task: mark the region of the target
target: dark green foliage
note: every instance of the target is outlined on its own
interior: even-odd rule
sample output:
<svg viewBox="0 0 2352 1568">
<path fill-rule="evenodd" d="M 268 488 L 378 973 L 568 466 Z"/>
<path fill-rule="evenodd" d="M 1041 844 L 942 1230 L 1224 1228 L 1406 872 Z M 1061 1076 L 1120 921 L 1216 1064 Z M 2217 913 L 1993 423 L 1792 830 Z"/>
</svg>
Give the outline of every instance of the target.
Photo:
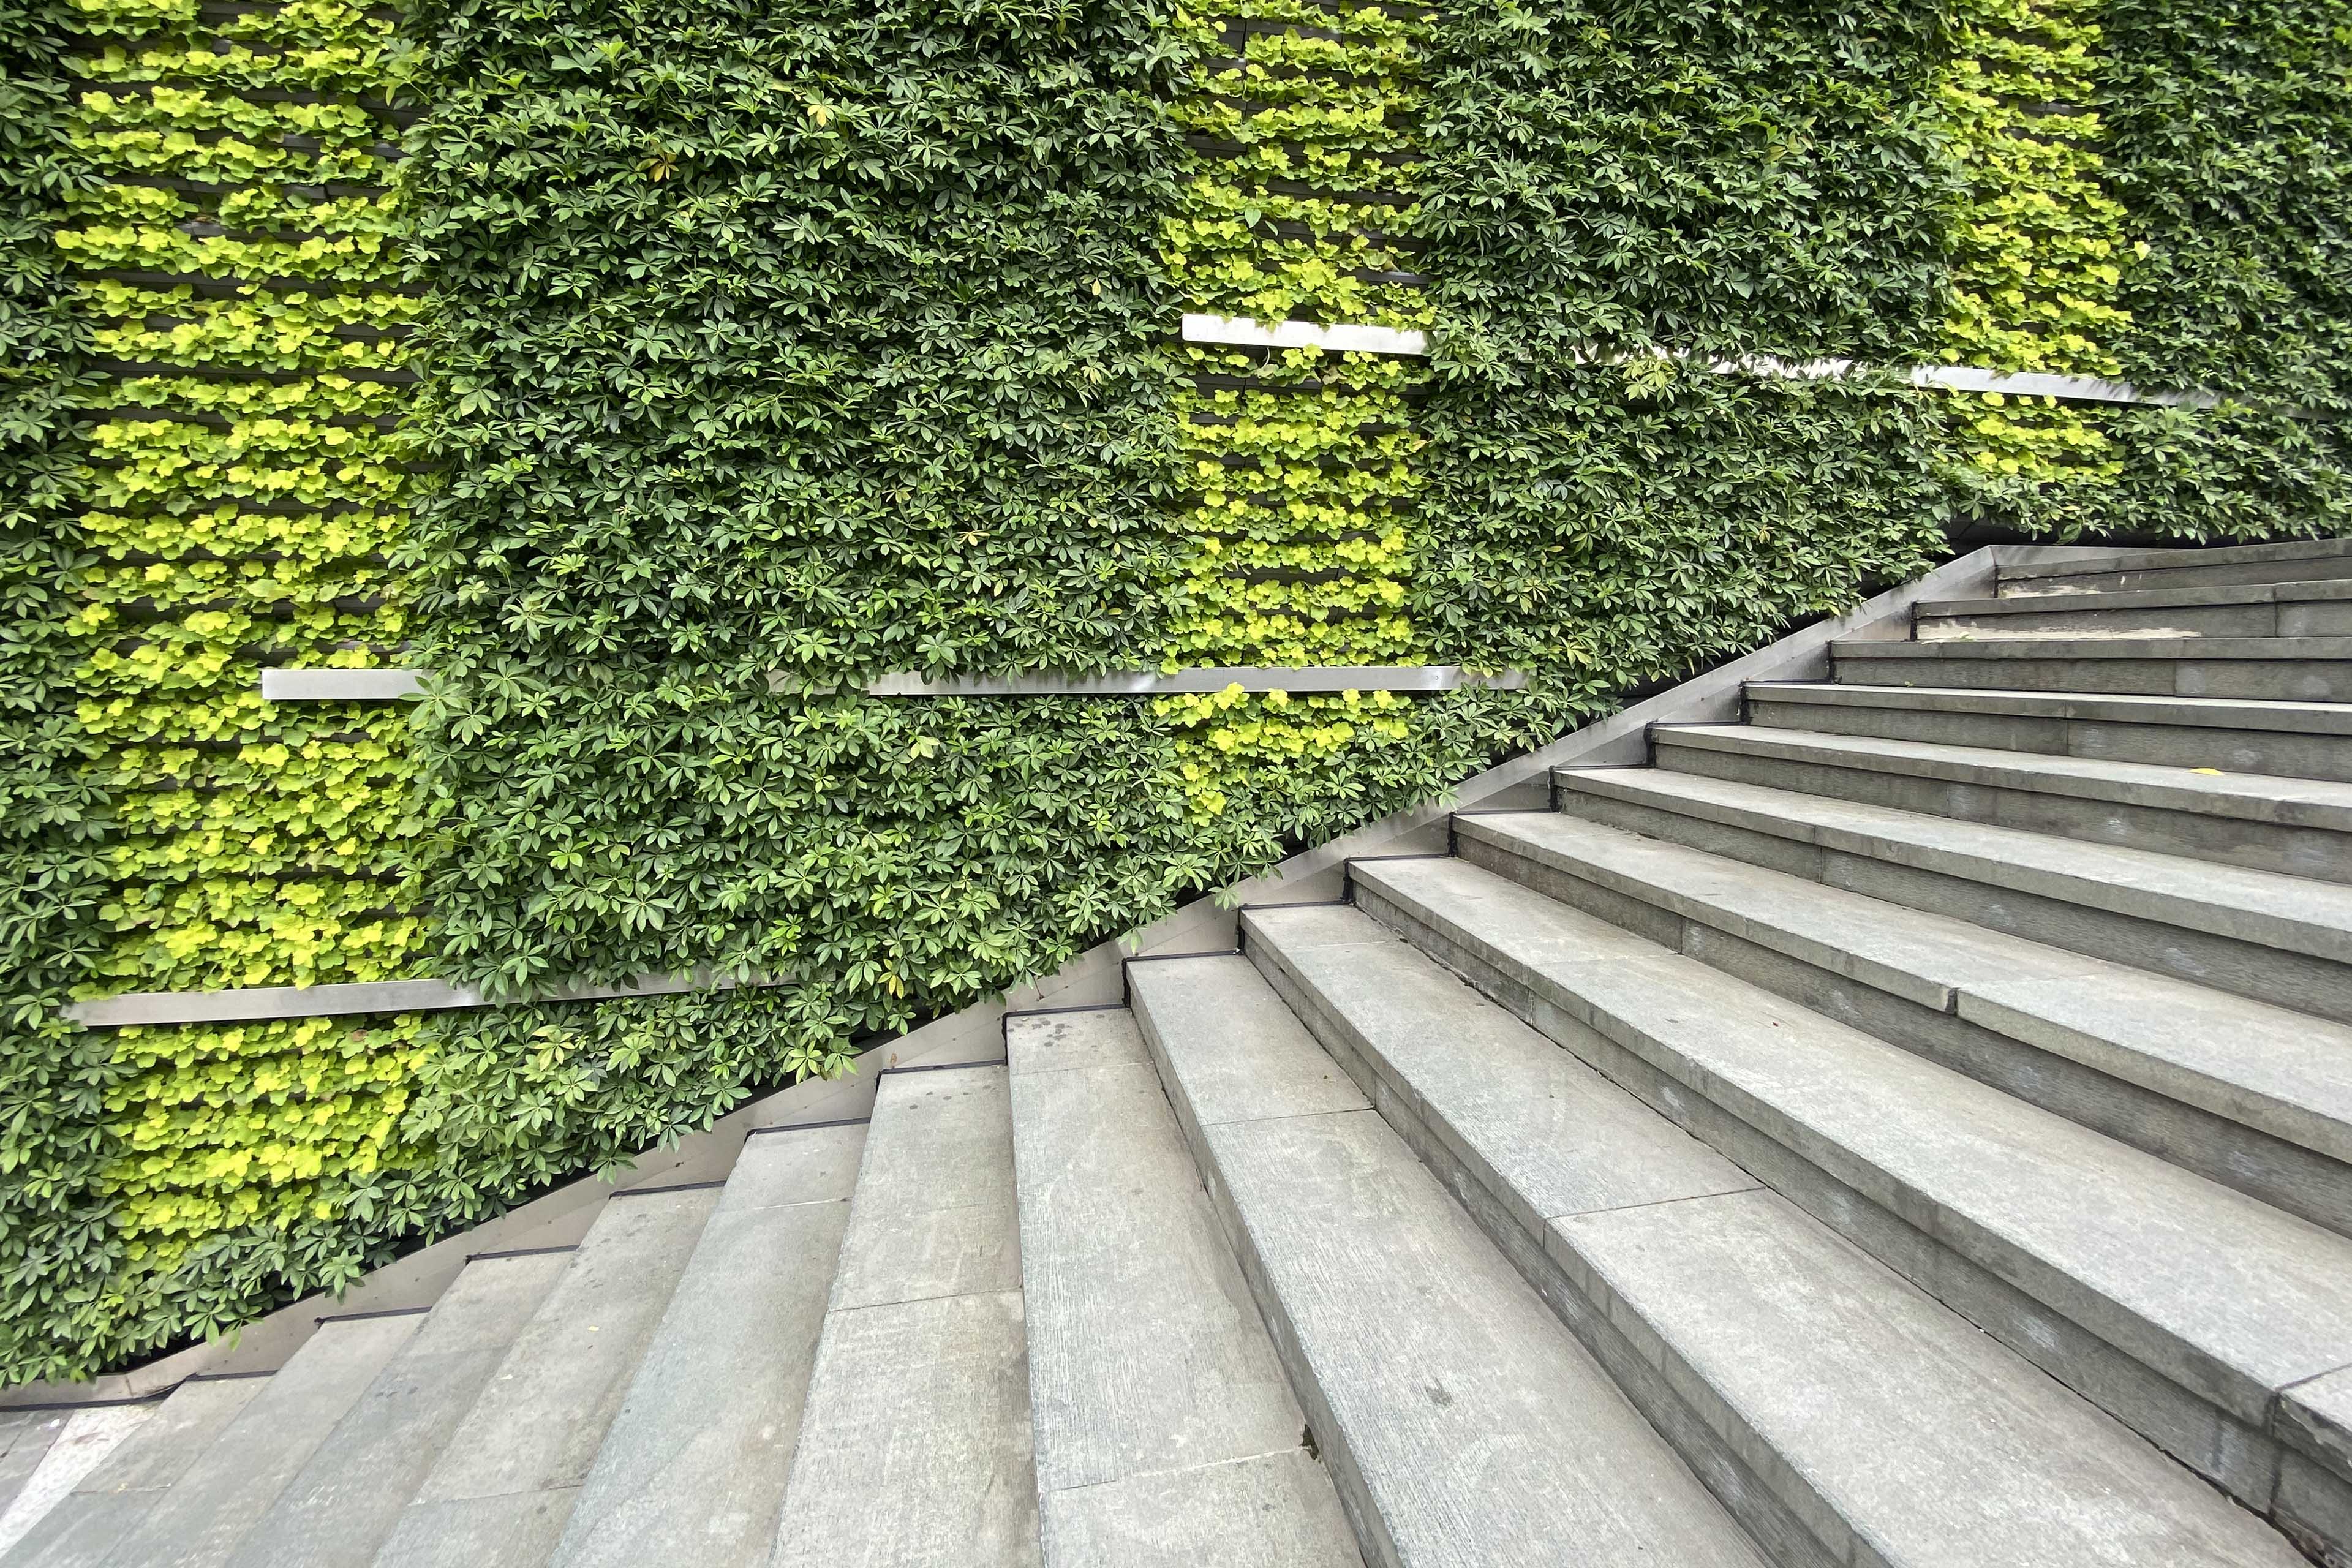
<svg viewBox="0 0 2352 1568">
<path fill-rule="evenodd" d="M 100 1180 L 110 1149 L 100 1125 L 103 1090 L 114 1076 L 108 1042 L 66 1024 L 60 1008 L 106 944 L 96 913 L 103 888 L 96 858 L 108 803 L 81 768 L 86 746 L 74 715 L 77 652 L 68 629 L 71 578 L 87 548 L 72 512 L 80 442 L 71 406 L 87 340 L 65 297 L 65 279 L 44 234 L 68 190 L 86 179 L 63 136 L 65 5 L 0 3 L 0 1365 L 17 1377 L 73 1365 L 113 1327 L 103 1283 L 120 1255 Z"/>
<path fill-rule="evenodd" d="M 1758 645 L 1794 617 L 1850 605 L 1862 584 L 1913 575 L 1942 539 L 1928 458 L 1934 414 L 1906 396 L 1846 385 L 1711 374 L 1714 357 L 1924 359 L 1945 307 L 1945 215 L 1958 188 L 1937 144 L 1929 88 L 1939 29 L 1932 8 L 1902 3 L 1835 10 L 1806 5 L 1567 5 L 1449 12 L 1433 53 L 1423 231 L 1439 315 L 1436 391 L 1425 409 L 1433 513 L 1449 519 L 1416 585 L 1415 615 L 1441 634 L 1444 653 L 1538 668 L 1591 700 Z"/>
<path fill-rule="evenodd" d="M 2124 300 L 2135 321 L 2116 348 L 2131 378 L 2161 386 L 2206 386 L 2342 414 L 2352 408 L 2352 21 L 2337 0 L 2109 0 L 2102 17 L 2109 57 L 2101 107 L 2111 131 L 2110 178 L 2147 248 L 2126 271 Z"/>
<path fill-rule="evenodd" d="M 1958 186 L 1938 147 L 1928 88 L 1939 30 L 1933 6 L 1892 0 L 1838 9 L 1804 5 L 1570 4 L 1481 6 L 1446 12 L 1433 49 L 1423 219 L 1450 380 L 1506 386 L 1519 374 L 1563 369 L 1576 353 L 1664 346 L 1697 354 L 1898 355 L 1926 345 L 1945 307 L 1946 215 Z"/>
<path fill-rule="evenodd" d="M 421 16 L 434 120 L 413 136 L 408 186 L 438 289 L 422 439 L 452 478 L 420 508 L 410 552 L 436 689 L 416 731 L 439 828 L 428 849 L 447 973 L 499 985 L 702 968 L 794 977 L 796 992 L 705 1001 L 715 1021 L 650 1058 L 613 1034 L 633 1014 L 671 1018 L 678 1004 L 604 1008 L 561 1091 L 534 1078 L 535 1012 L 446 1021 L 418 1131 L 485 1186 L 466 1152 L 513 1113 L 530 1129 L 510 1169 L 537 1178 L 707 1121 L 757 1084 L 835 1066 L 850 1035 L 966 1002 L 1070 955 L 1101 930 L 1200 888 L 1221 856 L 1184 826 L 1161 729 L 1133 704 L 895 705 L 833 692 L 886 670 L 1108 667 L 1156 645 L 1174 448 L 1160 344 L 1173 331 L 1150 241 L 1174 187 L 1160 95 L 1180 63 L 1151 9 L 1104 4 L 956 8 L 813 5 L 572 7 L 556 19 L 502 5 L 438 6 Z"/>
</svg>

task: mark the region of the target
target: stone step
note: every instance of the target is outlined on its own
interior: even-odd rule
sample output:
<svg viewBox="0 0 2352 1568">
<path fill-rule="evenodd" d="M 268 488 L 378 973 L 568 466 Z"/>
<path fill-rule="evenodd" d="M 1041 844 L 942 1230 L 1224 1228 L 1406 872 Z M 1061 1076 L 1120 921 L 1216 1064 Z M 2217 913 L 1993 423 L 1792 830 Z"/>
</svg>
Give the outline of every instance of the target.
<svg viewBox="0 0 2352 1568">
<path fill-rule="evenodd" d="M 1654 755 L 1660 768 L 2128 847 L 2329 881 L 2352 881 L 2352 784 L 2090 759 L 2031 756 L 1999 749 L 1735 725 L 1659 725 L 1652 730 Z"/>
<path fill-rule="evenodd" d="M 0 1557 L 25 1537 L 32 1526 L 144 1422 L 133 1415 L 121 1437 L 110 1443 L 84 1468 L 62 1457 L 51 1463 L 50 1452 L 78 1412 L 68 1409 L 26 1408 L 0 1413 Z M 47 1463 L 50 1479 L 27 1495 L 25 1488 Z M 113 1406 L 117 1410 L 138 1409 L 144 1416 L 155 1414 L 152 1406 Z M 66 1467 L 78 1469 L 69 1480 L 61 1473 Z"/>
<path fill-rule="evenodd" d="M 55 1499 L 13 1546 L 0 1554 L 7 1568 L 98 1568 L 110 1559 L 114 1548 L 163 1495 L 197 1464 L 215 1440 L 269 1384 L 268 1375 L 191 1379 L 182 1384 L 124 1435 L 97 1464 L 76 1478 L 64 1497 Z M 101 1408 L 71 1413 L 44 1413 L 53 1443 L 63 1445 L 77 1426 L 112 1427 L 119 1414 Z"/>
<path fill-rule="evenodd" d="M 1244 949 L 1333 1055 L 1369 1080 L 1382 1113 L 1475 1215 L 1640 1407 L 1780 1562 L 1873 1563 L 1890 1568 L 2074 1568 L 2085 1564 L 2298 1564 L 2286 1542 L 2127 1430 L 1466 985 L 1360 910 L 1325 906 L 1244 911 Z"/>
<path fill-rule="evenodd" d="M 572 1258 L 568 1251 L 478 1259 L 467 1265 L 417 1329 L 341 1419 L 230 1560 L 232 1568 L 368 1568 L 516 1337 L 543 1302 Z"/>
<path fill-rule="evenodd" d="M 2162 549 L 2126 552 L 2094 561 L 2057 562 L 2002 567 L 1998 574 L 1998 591 L 2003 597 L 2099 592 L 2159 591 L 2194 585 L 2316 580 L 2352 576 L 2352 540 L 2308 540 L 2211 549 Z"/>
<path fill-rule="evenodd" d="M 2352 1027 L 1656 839 L 1553 813 L 1465 815 L 1456 822 L 1456 846 L 1463 858 L 1660 943 L 2337 1231 L 2352 1235 Z"/>
<path fill-rule="evenodd" d="M 1370 1562 L 1389 1568 L 1496 1563 L 1758 1565 L 1766 1559 L 1380 1114 L 1244 957 L 1226 955 L 1130 963 L 1129 999 L 1185 1134 Z"/>
<path fill-rule="evenodd" d="M 772 1541 L 865 1140 L 865 1125 L 848 1124 L 756 1133 L 747 1141 L 687 1264 L 580 1491 L 553 1560 L 560 1568 L 693 1563 L 699 1568 L 760 1568 Z"/>
<path fill-rule="evenodd" d="M 1864 685 L 1955 687 L 2338 703 L 2352 701 L 2352 637 L 2197 638 L 2020 638 L 1969 641 L 1843 641 L 1831 646 L 1833 679 Z"/>
<path fill-rule="evenodd" d="M 1820 1219 L 2257 1511 L 2310 1540 L 2352 1516 L 2352 1451 L 2327 1403 L 2306 1400 L 2298 1387 L 2352 1365 L 2352 1242 L 1455 858 L 1357 862 L 1357 901 L 1558 1042 Z"/>
<path fill-rule="evenodd" d="M 779 1568 L 863 1568 L 945 1563 L 987 1568 L 1039 1563 L 1038 1500 L 1032 1442 L 1007 1071 L 1002 1064 L 887 1073 L 880 1080 L 811 1379 L 771 1561 Z"/>
<path fill-rule="evenodd" d="M 2347 1022 L 2352 1015 L 2352 889 L 2336 884 L 1722 780 L 1655 769 L 1563 769 L 1555 773 L 1556 803 L 1568 815 L 1723 855 L 2020 936 Z"/>
<path fill-rule="evenodd" d="M 496 1563 L 500 1568 L 535 1568 L 551 1561 L 579 1491 L 719 1194 L 713 1186 L 630 1190 L 609 1200 L 533 1314 L 490 1373 L 377 1556 L 378 1568 L 441 1568 L 458 1563 Z"/>
<path fill-rule="evenodd" d="M 1129 1013 L 1115 1009 L 1009 1016 L 1006 1022 L 1033 1427 L 1046 1568 L 1190 1568 L 1229 1562 L 1276 1568 L 1356 1568 L 1361 1560 L 1328 1473 L 1302 1442 L 1305 1423 Z"/>
<path fill-rule="evenodd" d="M 1923 602 L 1914 607 L 1914 636 L 1922 640 L 2023 637 L 2340 637 L 2352 634 L 2352 580 L 2220 584 L 2141 591 L 2051 595 Z"/>
<path fill-rule="evenodd" d="M 1744 689 L 1748 722 L 1764 726 L 2249 773 L 2352 782 L 2352 703 L 2315 703 L 1955 688 L 1910 688 L 1790 682 L 1751 682 Z"/>
<path fill-rule="evenodd" d="M 227 1422 L 210 1432 L 194 1458 L 102 1555 L 78 1560 L 113 1568 L 221 1568 L 423 1322 L 423 1312 L 351 1317 L 327 1321 L 272 1376 L 262 1380 Z M 232 1392 L 212 1395 L 223 1405 L 239 1401 Z M 208 1426 L 208 1415 L 191 1424 Z"/>
</svg>

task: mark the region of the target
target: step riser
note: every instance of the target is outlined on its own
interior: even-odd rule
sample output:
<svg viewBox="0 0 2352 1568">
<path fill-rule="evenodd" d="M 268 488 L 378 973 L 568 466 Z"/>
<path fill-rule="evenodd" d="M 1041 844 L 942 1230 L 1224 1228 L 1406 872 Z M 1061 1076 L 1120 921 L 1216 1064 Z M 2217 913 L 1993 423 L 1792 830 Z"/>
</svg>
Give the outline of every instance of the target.
<svg viewBox="0 0 2352 1568">
<path fill-rule="evenodd" d="M 2339 1233 L 2352 1236 L 2352 1166 L 2040 1047 L 1637 899 L 1493 844 L 1465 836 L 1457 841 L 1461 858 L 1826 1016 Z"/>
<path fill-rule="evenodd" d="M 2352 736 L 2301 735 L 2280 731 L 1857 706 L 1779 699 L 1751 687 L 1748 699 L 1748 720 L 1758 726 L 1931 743 L 1984 747 L 2040 754 L 2183 767 L 2209 767 L 2229 772 L 2352 783 Z"/>
<path fill-rule="evenodd" d="M 1404 1568 L 1339 1421 L 1325 1398 L 1318 1379 L 1253 1237 L 1224 1181 L 1214 1152 L 1205 1135 L 1179 1074 L 1174 1071 L 1149 1006 L 1139 997 L 1132 1012 L 1215 1213 L 1218 1226 L 1238 1262 L 1244 1279 L 1331 1479 L 1350 1530 L 1372 1568 Z"/>
<path fill-rule="evenodd" d="M 2293 582 L 2340 581 L 2352 574 L 2352 559 L 2338 555 L 2274 560 L 2086 573 L 2065 576 L 2007 578 L 1999 584 L 1999 595 L 2005 598 L 2065 594 L 2159 591 L 2221 585 L 2245 585 Z"/>
<path fill-rule="evenodd" d="M 1667 770 L 2076 839 L 2330 881 L 2352 881 L 2352 835 L 2318 828 L 2285 826 L 2236 817 L 1984 784 L 1958 783 L 1910 774 L 1676 744 L 1671 729 L 1654 734 L 1657 765 Z"/>
<path fill-rule="evenodd" d="M 1936 1227 L 1947 1217 L 1900 1189 L 1874 1196 L 1815 1162 L 1835 1152 L 1796 1148 L 1709 1097 L 1710 1086 L 1677 1078 L 1670 1052 L 1653 1059 L 1639 1038 L 1620 1039 L 1572 1012 L 1577 1001 L 1501 968 L 1483 951 L 1463 943 L 1370 889 L 1359 888 L 1359 906 L 1472 981 L 1482 992 L 1822 1221 L 2257 1511 L 2269 1512 L 2282 1455 L 2276 1441 L 2047 1307 L 1958 1247 L 1989 1244 L 1981 1237 L 1938 1239 Z"/>
<path fill-rule="evenodd" d="M 2352 971 L 2329 961 L 1942 874 L 1563 787 L 1556 792 L 1559 809 L 1581 819 L 1663 839 L 2055 946 L 2175 976 L 2342 1022 L 2352 1022 Z"/>
<path fill-rule="evenodd" d="M 1981 657 L 1882 658 L 1844 654 L 1834 660 L 1833 679 L 1842 683 L 1892 687 L 1911 686 L 2334 702 L 2352 701 L 2352 662 L 2309 660 L 2221 660 L 2156 658 L 2042 658 L 2008 657 L 1989 651 Z"/>
<path fill-rule="evenodd" d="M 1598 1277 L 1555 1256 L 1543 1239 L 1548 1226 L 1498 1195 L 1508 1188 L 1488 1167 L 1465 1163 L 1469 1144 L 1448 1128 L 1434 1127 L 1408 1094 L 1375 1068 L 1361 1037 L 1289 968 L 1271 944 L 1252 942 L 1245 950 L 1262 973 L 1402 1139 L 1655 1428 L 1748 1533 L 1784 1568 L 1828 1568 L 1861 1559 L 1853 1530 L 1843 1527 L 1832 1506 L 1774 1455 L 1768 1445 L 1719 1399 L 1711 1399 L 1704 1378 L 1646 1332 L 1637 1346 L 1620 1325 L 1627 1315 L 1600 1288 Z"/>
</svg>

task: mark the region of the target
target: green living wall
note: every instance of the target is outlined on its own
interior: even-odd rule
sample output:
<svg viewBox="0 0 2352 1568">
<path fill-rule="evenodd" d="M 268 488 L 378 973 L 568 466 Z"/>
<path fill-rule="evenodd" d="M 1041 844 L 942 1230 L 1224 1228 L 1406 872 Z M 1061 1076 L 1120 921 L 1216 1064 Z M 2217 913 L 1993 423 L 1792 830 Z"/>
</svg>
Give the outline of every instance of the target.
<svg viewBox="0 0 2352 1568">
<path fill-rule="evenodd" d="M 0 1080 L 0 1362 L 15 1378 L 91 1371 L 249 1316 L 846 1058 L 857 1041 L 979 1000 L 1311 840 L 1436 794 L 1492 759 L 1934 562 L 1952 529 L 1991 523 L 2049 538 L 2108 526 L 2200 537 L 2342 531 L 2352 40 L 2318 0 L 2084 0 L 1429 6 L 1317 0 L 856 5 L 422 0 L 402 14 L 331 2 L 0 1 L 8 53 L 0 493 L 7 812 L 0 946 L 13 961 Z M 1318 698 L 867 700 L 877 673 L 1423 661 L 1530 671 L 1530 690 Z M 68 996 L 433 973 L 489 987 L 506 1005 L 436 1016 L 107 1033 L 64 1023 Z M 2048 370 L 2227 394 L 2213 410 L 2066 406 L 1914 389 L 1902 373 L 1927 363 Z M 1183 311 L 1426 327 L 1427 362 L 1181 343 Z M 416 707 L 262 704 L 265 664 L 422 664 L 432 681 Z M 697 971 L 781 983 L 604 1004 L 530 1002 L 534 987 Z M 1863 367 L 1836 381 L 1771 374 L 1770 363 L 1829 358 Z"/>
</svg>

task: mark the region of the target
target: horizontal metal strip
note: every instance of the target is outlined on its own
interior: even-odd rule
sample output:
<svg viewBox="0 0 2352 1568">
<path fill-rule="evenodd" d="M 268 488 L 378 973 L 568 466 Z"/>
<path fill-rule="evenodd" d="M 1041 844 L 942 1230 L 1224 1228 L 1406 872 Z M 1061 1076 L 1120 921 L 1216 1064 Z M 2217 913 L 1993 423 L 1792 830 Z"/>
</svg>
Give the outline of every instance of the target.
<svg viewBox="0 0 2352 1568">
<path fill-rule="evenodd" d="M 1433 692 L 1471 688 L 1518 689 L 1528 684 L 1525 672 L 1474 673 L 1456 666 L 1363 667 L 1230 667 L 1084 675 L 1043 672 L 1008 676 L 950 677 L 938 681 L 913 674 L 887 675 L 867 684 L 866 693 L 874 697 L 1118 696 L 1217 693 L 1236 685 L 1252 692 L 1328 693 L 1349 691 Z M 793 684 L 789 676 L 778 671 L 770 676 L 772 689 L 783 689 Z"/>
<path fill-rule="evenodd" d="M 684 974 L 646 976 L 621 984 L 561 984 L 518 998 L 487 1001 L 478 988 L 426 979 L 187 992 L 135 993 L 72 1004 L 65 1011 L 69 1019 L 92 1027 L 151 1026 L 279 1020 L 336 1016 L 456 1010 L 539 1002 L 568 1002 L 672 994 L 694 991 L 734 989 L 740 984 L 781 985 L 788 981 L 714 979 L 707 970 Z"/>
<path fill-rule="evenodd" d="M 2002 372 L 1978 367 L 1943 365 L 1915 367 L 1906 377 L 1916 386 L 2079 401 L 2207 408 L 2219 403 L 2215 393 L 2200 389 L 2173 392 L 2145 391 L 2127 382 L 2030 372 Z M 1295 321 L 1263 322 L 1250 319 L 1187 313 L 1182 319 L 1183 341 L 1284 349 L 1303 347 L 1421 356 L 1428 353 L 1425 332 L 1360 324 L 1326 325 Z M 1705 367 L 1719 374 L 1747 374 L 1794 379 L 1842 379 L 1854 373 L 1856 363 L 1848 358 L 1798 361 L 1758 355 L 1706 360 Z M 1688 354 L 1660 350 L 1655 357 L 1686 359 Z M 1618 363 L 1636 356 L 1614 356 Z"/>
<path fill-rule="evenodd" d="M 866 694 L 880 698 L 950 696 L 1120 696 L 1215 693 L 1238 684 L 1245 691 L 1300 693 L 1358 691 L 1424 692 L 1475 688 L 1518 690 L 1528 684 L 1524 672 L 1475 673 L 1455 666 L 1211 667 L 1168 672 L 1143 670 L 1085 676 L 1048 672 L 1007 676 L 969 676 L 933 680 L 913 673 L 886 675 L 867 683 Z M 261 671 L 261 696 L 270 701 L 370 701 L 403 700 L 420 696 L 422 670 L 272 668 Z M 771 691 L 793 690 L 799 681 L 788 672 L 776 671 L 769 676 Z"/>
<path fill-rule="evenodd" d="M 266 701 L 375 701 L 405 700 L 421 696 L 421 670 L 403 668 L 375 668 L 359 669 L 274 668 L 260 671 L 260 694 Z"/>
<path fill-rule="evenodd" d="M 1187 342 L 1282 349 L 1316 348 L 1332 352 L 1355 352 L 1414 356 L 1427 353 L 1427 339 L 1424 331 L 1364 324 L 1320 324 L 1294 321 L 1268 322 L 1202 313 L 1186 313 L 1182 318 L 1182 338 Z"/>
<path fill-rule="evenodd" d="M 1910 374 L 1913 384 L 2026 396 L 2046 396 L 2066 400 L 2208 408 L 2217 405 L 2218 395 L 2202 389 L 2170 392 L 2144 391 L 2130 383 L 2037 373 L 2005 373 L 1964 366 L 1920 367 Z"/>
<path fill-rule="evenodd" d="M 2030 372 L 2004 372 L 1972 366 L 1937 365 L 1912 367 L 1906 377 L 1915 386 L 2092 402 L 2209 407 L 2218 404 L 2217 395 L 2202 390 L 2165 393 L 2144 391 L 2126 382 Z M 1745 355 L 1736 358 L 1714 358 L 1697 362 L 1715 373 L 1805 380 L 1839 380 L 1854 374 L 1860 366 L 1852 359 L 1790 360 L 1769 355 Z M 1650 357 L 1694 361 L 1698 358 L 1686 351 L 1649 350 Z M 1610 363 L 1630 363 L 1640 354 L 1593 356 Z"/>
</svg>

